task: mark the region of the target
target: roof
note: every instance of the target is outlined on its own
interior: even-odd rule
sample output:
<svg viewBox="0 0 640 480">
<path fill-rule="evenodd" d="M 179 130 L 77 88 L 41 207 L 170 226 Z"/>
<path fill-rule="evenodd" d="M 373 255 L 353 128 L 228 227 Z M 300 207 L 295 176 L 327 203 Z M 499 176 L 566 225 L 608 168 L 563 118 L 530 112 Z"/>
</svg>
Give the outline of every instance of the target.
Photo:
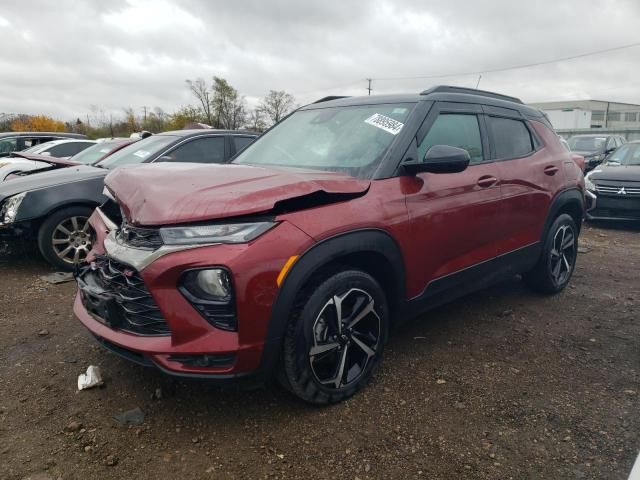
<svg viewBox="0 0 640 480">
<path fill-rule="evenodd" d="M 244 130 L 233 130 L 211 129 L 182 129 L 184 130 L 179 130 L 163 132 L 153 135 L 168 135 L 186 137 L 190 136 L 201 135 L 209 133 L 224 135 L 252 135 L 259 136 L 260 134 L 252 131 Z"/>
<path fill-rule="evenodd" d="M 415 103 L 424 101 L 460 102 L 486 105 L 501 108 L 505 108 L 518 111 L 522 116 L 535 118 L 545 123 L 549 123 L 541 110 L 524 104 L 520 99 L 488 91 L 443 85 L 430 88 L 419 93 L 411 94 L 379 95 L 352 97 L 326 97 L 314 103 L 304 106 L 300 110 L 309 110 L 333 107 L 380 104 L 389 103 Z"/>
<path fill-rule="evenodd" d="M 36 137 L 39 136 L 50 136 L 65 137 L 81 139 L 87 139 L 86 135 L 74 133 L 60 132 L 4 132 L 0 134 L 0 138 L 9 137 L 32 136 Z"/>
</svg>

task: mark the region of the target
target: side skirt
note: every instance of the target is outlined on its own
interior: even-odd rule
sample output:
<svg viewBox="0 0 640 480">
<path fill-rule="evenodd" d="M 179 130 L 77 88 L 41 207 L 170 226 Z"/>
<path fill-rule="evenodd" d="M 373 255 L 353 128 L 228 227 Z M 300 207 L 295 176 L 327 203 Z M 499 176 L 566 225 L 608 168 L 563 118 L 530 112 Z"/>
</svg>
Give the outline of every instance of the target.
<svg viewBox="0 0 640 480">
<path fill-rule="evenodd" d="M 436 307 L 468 294 L 530 270 L 535 266 L 541 254 L 542 246 L 540 241 L 458 271 L 435 279 L 430 282 L 421 294 L 407 301 L 399 317 L 401 319 L 408 319 Z"/>
</svg>

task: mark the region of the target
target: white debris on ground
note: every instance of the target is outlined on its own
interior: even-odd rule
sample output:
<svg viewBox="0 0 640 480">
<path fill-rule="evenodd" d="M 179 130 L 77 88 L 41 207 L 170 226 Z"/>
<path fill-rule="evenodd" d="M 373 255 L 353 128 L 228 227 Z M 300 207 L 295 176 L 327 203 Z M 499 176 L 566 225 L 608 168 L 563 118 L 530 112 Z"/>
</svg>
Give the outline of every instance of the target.
<svg viewBox="0 0 640 480">
<path fill-rule="evenodd" d="M 103 385 L 103 381 L 99 367 L 91 365 L 87 368 L 86 373 L 79 375 L 78 380 L 78 390 L 84 390 Z"/>
</svg>

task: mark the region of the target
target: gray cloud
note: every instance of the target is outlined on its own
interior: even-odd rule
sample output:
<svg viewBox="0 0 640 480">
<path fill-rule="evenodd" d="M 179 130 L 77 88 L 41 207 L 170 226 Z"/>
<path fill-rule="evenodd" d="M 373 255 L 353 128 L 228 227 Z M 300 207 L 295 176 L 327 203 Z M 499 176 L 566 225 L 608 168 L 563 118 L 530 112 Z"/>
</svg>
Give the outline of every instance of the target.
<svg viewBox="0 0 640 480">
<path fill-rule="evenodd" d="M 508 0 L 477 2 L 458 0 L 441 1 L 395 0 L 301 2 L 294 0 L 215 2 L 203 0 L 165 1 L 113 0 L 109 2 L 64 0 L 58 2 L 15 0 L 4 2 L 0 15 L 0 112 L 46 113 L 67 119 L 87 113 L 92 105 L 118 113 L 125 107 L 157 106 L 169 111 L 192 101 L 184 84 L 185 78 L 224 76 L 253 104 L 270 89 L 283 89 L 295 94 L 300 104 L 328 94 L 366 94 L 366 77 L 374 77 L 374 93 L 417 91 L 440 83 L 475 86 L 476 74 L 434 79 L 382 79 L 486 70 L 553 59 L 640 41 L 636 26 L 640 8 L 638 0 L 513 2 Z M 517 70 L 484 74 L 480 87 L 515 95 L 529 101 L 577 98 L 598 98 L 640 103 L 639 72 L 640 47 L 564 62 Z"/>
</svg>

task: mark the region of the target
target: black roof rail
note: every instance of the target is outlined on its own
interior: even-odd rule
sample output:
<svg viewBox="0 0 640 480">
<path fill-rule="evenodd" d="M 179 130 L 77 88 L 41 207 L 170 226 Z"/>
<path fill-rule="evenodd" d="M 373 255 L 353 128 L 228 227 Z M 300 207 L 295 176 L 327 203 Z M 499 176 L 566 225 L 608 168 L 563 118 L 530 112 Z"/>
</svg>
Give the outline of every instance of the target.
<svg viewBox="0 0 640 480">
<path fill-rule="evenodd" d="M 521 100 L 515 97 L 505 95 L 493 92 L 470 88 L 460 87 L 442 85 L 440 86 L 436 86 L 421 92 L 420 95 L 427 95 L 433 93 L 457 93 L 475 95 L 493 98 L 495 99 L 507 101 L 520 104 L 524 104 Z"/>
<path fill-rule="evenodd" d="M 349 96 L 326 96 L 311 103 L 315 104 L 328 101 L 340 99 L 345 98 L 349 98 Z"/>
</svg>

